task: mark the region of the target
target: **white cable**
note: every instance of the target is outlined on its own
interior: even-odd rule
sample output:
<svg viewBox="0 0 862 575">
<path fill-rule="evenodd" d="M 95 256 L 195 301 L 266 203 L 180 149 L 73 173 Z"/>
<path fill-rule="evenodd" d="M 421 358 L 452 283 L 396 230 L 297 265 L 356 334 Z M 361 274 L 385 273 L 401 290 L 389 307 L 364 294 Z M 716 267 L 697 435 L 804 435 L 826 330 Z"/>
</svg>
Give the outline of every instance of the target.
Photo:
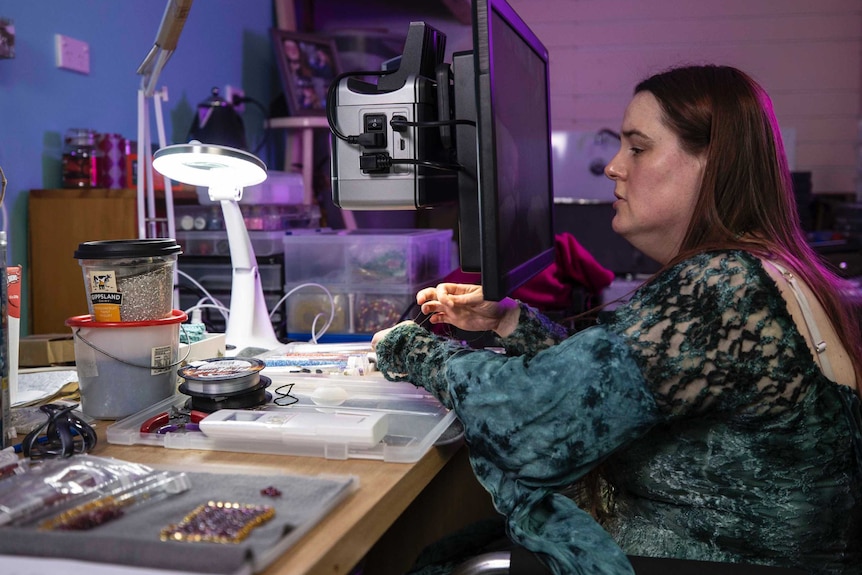
<svg viewBox="0 0 862 575">
<path fill-rule="evenodd" d="M 311 343 L 316 344 L 319 342 L 317 340 L 318 336 L 316 330 L 317 321 L 323 316 L 323 312 L 316 314 L 312 322 L 311 329 Z M 324 335 L 327 328 L 329 324 L 324 327 L 322 334 L 321 332 L 320 337 Z"/>
<path fill-rule="evenodd" d="M 330 306 L 330 316 L 323 328 L 320 334 L 316 334 L 315 327 L 318 317 L 323 314 L 318 314 L 312 322 L 311 342 L 316 344 L 319 337 L 324 335 L 334 320 L 335 310 L 335 305 L 333 296 L 327 288 L 319 283 L 307 282 L 294 287 L 283 296 L 275 305 L 270 313 L 270 319 L 279 307 L 284 303 L 287 298 L 300 289 L 307 287 L 317 287 L 323 290 L 326 294 L 329 300 Z"/>
<path fill-rule="evenodd" d="M 216 309 L 220 311 L 224 315 L 224 311 L 229 311 L 229 309 L 219 304 L 208 304 L 199 302 L 199 303 L 183 311 L 188 315 L 194 313 L 198 310 L 208 308 Z M 191 321 L 193 323 L 202 323 L 199 319 Z"/>
<path fill-rule="evenodd" d="M 273 307 L 269 314 L 271 320 L 278 309 L 287 299 L 290 296 L 300 289 L 307 287 L 318 287 L 326 293 L 330 306 L 330 313 L 329 318 L 323 327 L 320 333 L 316 332 L 317 319 L 324 314 L 318 314 L 314 319 L 311 328 L 311 342 L 317 344 L 319 338 L 323 336 L 329 328 L 334 320 L 335 312 L 335 304 L 334 299 L 330 291 L 324 286 L 318 283 L 308 282 L 294 287 L 282 296 Z M 198 309 L 205 308 L 214 308 L 221 312 L 226 322 L 229 315 L 229 309 L 224 306 L 219 300 L 211 295 L 200 283 L 187 273 L 178 269 L 178 274 L 188 280 L 205 295 L 196 305 L 184 311 L 188 314 Z M 214 304 L 203 304 L 201 302 L 207 300 L 214 302 Z"/>
<path fill-rule="evenodd" d="M 193 312 L 191 323 L 203 323 L 202 318 L 201 310 L 207 308 L 216 309 L 226 318 L 225 313 L 229 313 L 229 309 L 219 300 L 208 297 L 203 297 L 198 300 L 195 305 L 183 311 L 188 314 Z M 207 301 L 212 301 L 212 304 L 208 304 Z"/>
<path fill-rule="evenodd" d="M 216 298 L 211 295 L 209 291 L 205 288 L 194 278 L 184 271 L 177 269 L 178 274 L 189 281 L 205 295 L 205 298 L 217 305 L 212 306 L 220 311 L 226 321 L 228 320 L 229 308 L 227 308 Z"/>
</svg>

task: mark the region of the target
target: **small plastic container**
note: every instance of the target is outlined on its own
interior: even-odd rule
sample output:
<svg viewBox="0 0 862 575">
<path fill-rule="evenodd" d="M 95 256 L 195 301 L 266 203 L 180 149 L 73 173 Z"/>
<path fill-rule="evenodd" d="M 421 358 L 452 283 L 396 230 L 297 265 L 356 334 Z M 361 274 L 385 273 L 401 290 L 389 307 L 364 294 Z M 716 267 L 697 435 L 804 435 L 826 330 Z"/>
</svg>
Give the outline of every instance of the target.
<svg viewBox="0 0 862 575">
<path fill-rule="evenodd" d="M 181 247 L 174 239 L 162 238 L 93 241 L 81 243 L 74 254 L 82 268 L 89 312 L 95 322 L 140 322 L 170 317 L 173 306 L 174 271 L 178 254 L 182 253 Z"/>
<path fill-rule="evenodd" d="M 333 348 L 291 343 L 258 357 L 268 364 L 262 373 L 272 378 L 271 390 L 274 400 L 256 409 L 288 418 L 327 415 L 331 417 L 344 414 L 345 418 L 371 413 L 385 416 L 385 435 L 374 445 L 356 443 L 349 435 L 325 437 L 309 426 L 304 434 L 284 435 L 276 427 L 253 432 L 247 437 L 238 438 L 209 436 L 204 433 L 145 433 L 140 431 L 141 424 L 155 415 L 186 404 L 188 397 L 178 395 L 108 426 L 105 434 L 109 443 L 123 445 L 146 445 L 177 449 L 208 450 L 317 457 L 335 460 L 358 459 L 400 463 L 417 462 L 435 444 L 451 443 L 460 439 L 460 434 L 445 433 L 456 420 L 455 412 L 447 409 L 430 393 L 407 382 L 388 382 L 377 372 L 363 376 L 298 374 L 295 367 L 279 367 L 284 359 L 292 358 L 296 354 L 326 352 L 330 349 L 344 349 L 340 345 Z M 248 420 L 255 418 L 254 412 L 249 412 Z"/>
<path fill-rule="evenodd" d="M 226 231 L 176 231 L 177 241 L 181 244 L 184 254 L 190 256 L 230 256 L 230 244 Z M 260 257 L 276 255 L 283 253 L 283 238 L 284 232 L 279 230 L 269 231 L 253 230 L 249 228 L 248 233 L 251 244 L 256 256 Z"/>
<path fill-rule="evenodd" d="M 452 269 L 451 251 L 452 230 L 413 229 L 325 230 L 295 230 L 284 234 L 285 284 L 308 282 L 356 287 L 404 286 L 425 282 L 446 276 Z"/>
<path fill-rule="evenodd" d="M 440 283 L 439 278 L 426 282 L 404 285 L 381 284 L 372 286 L 357 284 L 353 286 L 322 284 L 331 294 L 335 308 L 332 322 L 326 334 L 364 334 L 370 336 L 379 330 L 393 326 L 401 320 L 416 317 L 418 310 L 413 310 L 412 316 L 408 315 L 415 303 L 416 293 L 422 289 Z M 328 295 L 317 286 L 306 286 L 290 295 L 286 301 L 287 336 L 297 339 L 303 339 L 314 330 L 319 333 L 329 319 L 332 310 Z M 303 284 L 287 284 L 284 289 L 287 293 Z"/>
<path fill-rule="evenodd" d="M 139 322 L 98 322 L 88 315 L 69 318 L 65 322 L 73 331 L 76 363 L 83 413 L 98 419 L 119 419 L 135 413 L 176 394 L 180 324 L 188 318 L 182 310 L 173 310 L 169 317 Z"/>
</svg>

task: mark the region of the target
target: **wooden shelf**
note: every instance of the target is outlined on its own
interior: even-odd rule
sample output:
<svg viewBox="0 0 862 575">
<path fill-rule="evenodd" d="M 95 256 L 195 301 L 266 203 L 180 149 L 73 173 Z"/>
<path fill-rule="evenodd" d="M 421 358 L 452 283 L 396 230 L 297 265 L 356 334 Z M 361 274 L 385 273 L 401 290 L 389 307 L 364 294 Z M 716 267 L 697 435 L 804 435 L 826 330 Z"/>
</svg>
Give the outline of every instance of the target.
<svg viewBox="0 0 862 575">
<path fill-rule="evenodd" d="M 137 196 L 135 190 L 123 189 L 38 189 L 29 191 L 29 239 L 28 262 L 25 271 L 29 278 L 29 296 L 25 304 L 29 306 L 30 330 L 31 334 L 67 333 L 69 328 L 64 325 L 67 318 L 88 313 L 88 309 L 82 271 L 74 253 L 81 242 L 112 239 L 132 239 L 137 237 Z"/>
<path fill-rule="evenodd" d="M 323 128 L 329 128 L 328 122 L 326 116 L 298 116 L 296 117 L 291 117 L 273 118 L 269 120 L 267 124 L 269 128 L 284 129 Z"/>
</svg>

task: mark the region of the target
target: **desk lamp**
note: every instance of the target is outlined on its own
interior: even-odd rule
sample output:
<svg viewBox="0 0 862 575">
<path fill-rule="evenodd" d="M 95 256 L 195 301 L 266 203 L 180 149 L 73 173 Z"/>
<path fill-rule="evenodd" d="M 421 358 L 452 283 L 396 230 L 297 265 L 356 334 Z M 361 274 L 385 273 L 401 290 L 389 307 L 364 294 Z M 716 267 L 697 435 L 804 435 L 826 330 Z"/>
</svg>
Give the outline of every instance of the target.
<svg viewBox="0 0 862 575">
<path fill-rule="evenodd" d="M 154 153 L 153 168 L 168 178 L 191 185 L 207 187 L 210 200 L 221 203 L 228 238 L 232 268 L 231 301 L 225 336 L 226 344 L 236 349 L 253 348 L 269 350 L 281 345 L 274 332 L 264 298 L 256 258 L 238 202 L 242 199 L 243 188 L 263 182 L 267 177 L 265 164 L 254 155 L 236 148 L 193 141 L 188 144 L 180 144 L 163 147 Z"/>
</svg>

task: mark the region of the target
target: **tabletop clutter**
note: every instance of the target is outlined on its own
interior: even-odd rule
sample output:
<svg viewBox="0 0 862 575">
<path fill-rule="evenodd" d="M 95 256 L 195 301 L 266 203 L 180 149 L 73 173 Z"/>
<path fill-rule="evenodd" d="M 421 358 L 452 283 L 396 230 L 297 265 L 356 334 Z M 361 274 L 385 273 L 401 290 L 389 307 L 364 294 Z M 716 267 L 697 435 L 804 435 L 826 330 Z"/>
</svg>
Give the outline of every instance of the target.
<svg viewBox="0 0 862 575">
<path fill-rule="evenodd" d="M 201 359 L 180 343 L 181 335 L 197 325 L 186 323 L 187 313 L 173 307 L 177 259 L 183 248 L 173 238 L 85 241 L 73 252 L 82 269 L 88 313 L 67 318 L 74 345 L 80 412 L 67 408 L 71 398 L 52 397 L 51 403 L 32 410 L 42 425 L 30 427 L 21 447 L 27 457 L 45 458 L 90 452 L 99 439 L 122 445 L 143 444 L 177 448 L 319 456 L 335 459 L 358 458 L 398 462 L 415 462 L 449 430 L 456 417 L 428 392 L 407 382 L 388 382 L 375 369 L 370 341 L 339 344 L 288 343 L 254 357 L 216 357 Z M 106 429 L 98 439 L 89 424 L 97 425 L 105 420 Z"/>
<path fill-rule="evenodd" d="M 125 417 L 172 395 L 176 388 L 180 325 L 188 318 L 182 310 L 172 309 L 173 298 L 174 270 L 181 247 L 174 239 L 155 238 L 149 239 L 92 241 L 81 243 L 74 254 L 82 268 L 89 314 L 71 317 L 65 321 L 73 332 L 75 353 L 83 413 L 98 419 L 115 419 Z"/>
<path fill-rule="evenodd" d="M 270 378 L 260 374 L 266 364 L 262 359 L 221 357 L 187 362 L 180 352 L 180 333 L 188 315 L 173 307 L 174 270 L 181 247 L 171 238 L 84 242 L 74 253 L 81 266 L 86 289 L 88 313 L 66 319 L 73 335 L 80 405 L 60 399 L 38 406 L 44 420 L 30 431 L 18 447 L 0 451 L 0 557 L 42 555 L 46 546 L 58 557 L 159 568 L 206 567 L 207 572 L 236 572 L 249 562 L 255 572 L 263 568 L 357 487 L 356 477 L 315 477 L 209 473 L 204 469 L 165 471 L 139 464 L 90 454 L 100 439 L 94 429 L 103 419 L 123 422 L 143 413 L 144 420 L 135 423 L 135 433 L 149 437 L 189 434 L 204 438 L 202 420 L 220 410 L 237 422 L 248 419 L 237 411 L 271 402 Z M 150 553 L 141 551 L 156 545 L 192 545 L 194 549 L 169 549 Z M 295 399 L 282 392 L 274 406 L 290 405 Z M 89 545 L 90 537 L 111 539 L 111 545 Z M 236 550 L 214 550 L 201 544 L 232 547 Z M 231 435 L 236 426 L 218 422 Z M 377 442 L 386 429 L 378 427 Z"/>
<path fill-rule="evenodd" d="M 220 573 L 260 572 L 359 487 L 354 475 L 311 476 L 232 473 L 198 464 L 192 469 L 167 471 L 105 456 L 96 444 L 141 445 L 169 448 L 415 463 L 432 447 L 458 441 L 464 434 L 454 415 L 425 390 L 404 382 L 387 382 L 374 367 L 370 341 L 341 344 L 289 343 L 254 357 L 188 358 L 192 346 L 181 347 L 181 334 L 190 330 L 185 311 L 173 308 L 175 267 L 182 248 L 173 238 L 85 241 L 73 252 L 83 271 L 88 313 L 66 319 L 74 343 L 78 397 L 58 392 L 29 411 L 40 417 L 18 447 L 0 451 L 0 563 L 10 556 L 59 558 L 158 568 Z"/>
</svg>

